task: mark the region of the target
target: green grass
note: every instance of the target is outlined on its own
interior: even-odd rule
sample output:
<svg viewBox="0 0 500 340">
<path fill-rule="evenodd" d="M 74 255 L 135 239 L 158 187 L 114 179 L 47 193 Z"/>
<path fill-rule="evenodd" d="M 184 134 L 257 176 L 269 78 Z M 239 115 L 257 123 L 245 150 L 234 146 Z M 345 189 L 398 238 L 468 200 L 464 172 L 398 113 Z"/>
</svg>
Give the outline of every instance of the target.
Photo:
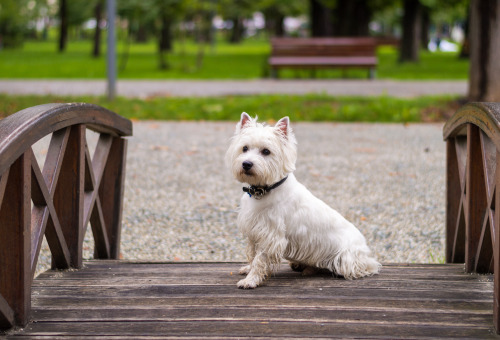
<svg viewBox="0 0 500 340">
<path fill-rule="evenodd" d="M 46 96 L 13 96 L 0 94 L 0 117 L 9 115 L 25 108 L 36 105 L 53 102 L 85 102 L 97 104 L 107 108 L 127 118 L 144 120 L 148 119 L 157 120 L 215 120 L 236 121 L 244 110 L 252 115 L 258 114 L 261 119 L 268 121 L 275 120 L 283 116 L 289 116 L 292 121 L 326 121 L 349 122 L 403 122 L 442 121 L 457 109 L 456 97 L 422 97 L 415 99 L 403 99 L 384 97 L 334 97 L 326 95 L 268 95 L 246 96 L 229 96 L 209 98 L 176 98 L 154 97 L 145 100 L 124 98 L 120 97 L 110 103 L 103 97 L 68 97 Z"/>
<path fill-rule="evenodd" d="M 159 70 L 155 42 L 131 45 L 126 69 L 119 71 L 119 78 L 124 79 L 253 79 L 268 76 L 267 59 L 270 50 L 268 41 L 262 39 L 247 39 L 241 45 L 231 45 L 220 40 L 213 48 L 207 45 L 204 50 L 203 66 L 198 69 L 196 65 L 197 45 L 189 41 L 182 45 L 178 41 L 174 46 L 174 51 L 166 56 L 171 68 L 167 70 Z M 0 78 L 75 78 L 88 79 L 103 78 L 107 75 L 104 55 L 97 59 L 90 57 L 91 41 L 70 41 L 66 53 L 56 53 L 56 41 L 27 41 L 22 49 L 8 49 L 0 50 Z M 377 52 L 379 61 L 377 72 L 377 79 L 412 79 L 417 80 L 468 79 L 468 60 L 459 60 L 455 53 L 433 53 L 422 51 L 420 63 L 405 63 L 401 64 L 397 62 L 398 55 L 397 50 L 391 47 L 380 47 Z M 367 70 L 354 70 L 343 72 L 339 70 L 317 70 L 316 78 L 367 78 Z M 312 74 L 306 70 L 283 70 L 279 76 L 283 78 L 309 78 Z M 117 47 L 120 63 L 124 54 L 125 46 L 121 43 Z"/>
</svg>

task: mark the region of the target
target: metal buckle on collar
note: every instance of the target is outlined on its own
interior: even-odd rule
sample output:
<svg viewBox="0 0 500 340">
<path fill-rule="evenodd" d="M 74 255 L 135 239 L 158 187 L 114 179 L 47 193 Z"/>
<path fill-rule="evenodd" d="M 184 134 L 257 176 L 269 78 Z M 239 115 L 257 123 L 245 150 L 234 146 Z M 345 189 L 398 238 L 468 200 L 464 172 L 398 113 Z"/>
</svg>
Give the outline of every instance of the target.
<svg viewBox="0 0 500 340">
<path fill-rule="evenodd" d="M 268 192 L 263 188 L 258 187 L 256 188 L 250 188 L 251 191 L 255 199 L 259 200 L 263 198 L 263 196 Z"/>
</svg>

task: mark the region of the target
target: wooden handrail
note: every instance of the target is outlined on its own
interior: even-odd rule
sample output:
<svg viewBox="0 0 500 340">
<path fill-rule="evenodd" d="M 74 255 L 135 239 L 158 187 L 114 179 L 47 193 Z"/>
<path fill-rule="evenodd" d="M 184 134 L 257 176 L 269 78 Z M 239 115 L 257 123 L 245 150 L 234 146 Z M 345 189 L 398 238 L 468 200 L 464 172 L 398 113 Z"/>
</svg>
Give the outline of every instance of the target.
<svg viewBox="0 0 500 340">
<path fill-rule="evenodd" d="M 120 116 L 106 109 L 96 105 L 84 103 L 70 103 L 64 104 L 54 103 L 35 106 L 20 111 L 1 120 L 0 129 L 0 174 L 21 155 L 24 150 L 32 145 L 37 141 L 53 132 L 69 126 L 80 124 L 84 124 L 90 129 L 97 132 L 106 133 L 115 136 L 132 136 L 132 126 L 131 121 Z"/>
<path fill-rule="evenodd" d="M 44 235 L 52 254 L 52 267 L 56 269 L 79 268 L 82 264 L 82 245 L 87 226 L 91 225 L 95 243 L 94 258 L 119 258 L 119 250 L 127 142 L 124 137 L 132 135 L 132 122 L 99 106 L 81 103 L 49 104 L 32 107 L 18 112 L 0 121 L 0 329 L 26 325 L 31 307 L 31 285 Z M 52 133 L 45 161 L 41 169 L 32 150 L 33 144 Z M 86 141 L 86 128 L 100 133 L 96 148 L 92 158 Z"/>
<path fill-rule="evenodd" d="M 451 263 L 465 263 L 466 272 L 494 273 L 494 323 L 496 330 L 500 332 L 500 223 L 500 103 L 469 103 L 460 108 L 449 120 L 445 125 L 443 131 L 443 136 L 447 144 L 446 181 L 446 262 Z"/>
</svg>

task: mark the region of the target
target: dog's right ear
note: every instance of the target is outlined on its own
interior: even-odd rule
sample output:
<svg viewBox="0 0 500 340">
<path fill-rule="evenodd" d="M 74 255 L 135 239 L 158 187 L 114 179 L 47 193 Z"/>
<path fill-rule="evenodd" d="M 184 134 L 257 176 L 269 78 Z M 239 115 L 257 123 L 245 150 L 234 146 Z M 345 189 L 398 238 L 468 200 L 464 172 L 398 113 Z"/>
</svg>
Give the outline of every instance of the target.
<svg viewBox="0 0 500 340">
<path fill-rule="evenodd" d="M 236 133 L 238 133 L 243 129 L 246 127 L 248 127 L 250 122 L 252 121 L 250 116 L 245 112 L 244 111 L 241 115 L 240 122 L 237 124 L 236 129 Z"/>
</svg>

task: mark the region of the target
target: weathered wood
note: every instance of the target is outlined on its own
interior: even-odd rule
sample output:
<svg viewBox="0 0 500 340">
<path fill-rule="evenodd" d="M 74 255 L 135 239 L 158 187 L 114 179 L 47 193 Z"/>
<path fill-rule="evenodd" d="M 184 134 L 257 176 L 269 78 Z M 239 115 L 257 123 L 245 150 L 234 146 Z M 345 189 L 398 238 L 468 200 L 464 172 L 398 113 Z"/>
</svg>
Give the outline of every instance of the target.
<svg viewBox="0 0 500 340">
<path fill-rule="evenodd" d="M 1 311 L 3 316 L 1 319 L 11 319 L 9 310 L 13 311 L 15 324 L 23 325 L 27 323 L 30 313 L 31 286 L 30 245 L 30 212 L 31 208 L 30 197 L 30 187 L 31 159 L 29 152 L 22 154 L 10 167 L 4 193 L 5 198 L 0 208 L 0 294 L 3 298 Z M 3 311 L 7 312 L 6 316 Z"/>
<path fill-rule="evenodd" d="M 443 136 L 444 140 L 460 135 L 464 133 L 463 127 L 470 123 L 480 128 L 491 140 L 495 145 L 496 149 L 500 151 L 500 103 L 469 103 L 461 107 L 446 123 L 443 129 Z"/>
<path fill-rule="evenodd" d="M 71 127 L 70 133 L 61 167 L 58 183 L 54 191 L 53 200 L 55 209 L 59 218 L 63 233 L 70 252 L 70 263 L 73 268 L 80 268 L 82 264 L 82 259 L 83 229 L 84 180 L 85 136 L 85 125 L 76 125 Z M 53 266 L 57 265 L 53 260 Z"/>
<path fill-rule="evenodd" d="M 101 183 L 99 187 L 99 200 L 101 205 L 103 221 L 106 225 L 107 237 L 109 241 L 109 256 L 113 259 L 118 259 L 120 255 L 121 225 L 125 175 L 127 146 L 127 140 L 120 138 L 113 138 L 108 158 L 102 176 Z"/>
<path fill-rule="evenodd" d="M 498 193 L 500 189 L 500 173 L 498 156 L 500 151 L 500 103 L 469 103 L 461 108 L 446 124 L 443 130 L 443 135 L 448 144 L 447 157 L 447 262 L 460 261 L 463 252 L 467 271 L 480 273 L 493 272 L 498 277 L 500 253 Z M 495 279 L 494 323 L 496 331 L 500 333 L 500 279 Z M 466 153 L 464 150 L 463 143 L 459 140 L 467 140 Z M 456 153 L 452 151 L 455 143 Z M 465 235 L 465 241 L 461 241 Z"/>
<path fill-rule="evenodd" d="M 485 179 L 484 175 L 482 153 L 480 141 L 480 130 L 476 125 L 468 124 L 467 165 L 466 201 L 467 209 L 465 262 L 467 272 L 475 272 L 475 258 L 479 241 L 483 219 L 486 211 L 487 202 L 485 184 Z"/>
<path fill-rule="evenodd" d="M 455 241 L 455 234 L 460 208 L 462 192 L 460 182 L 459 169 L 455 143 L 455 138 L 450 138 L 447 142 L 447 149 L 446 154 L 447 160 L 446 164 L 447 168 L 446 173 L 446 192 L 447 196 L 446 221 L 447 219 L 446 228 L 446 261 L 449 263 L 455 263 L 454 257 Z"/>
<path fill-rule="evenodd" d="M 33 207 L 32 209 L 31 232 L 31 264 L 32 276 L 34 276 L 36 265 L 42 242 L 43 237 L 46 233 L 49 246 L 53 255 L 53 259 L 56 268 L 63 269 L 69 268 L 70 264 L 70 255 L 55 208 L 52 201 L 52 196 L 48 189 L 44 178 L 36 162 L 32 162 L 32 169 L 31 182 Z M 30 148 L 30 156 L 34 161 L 35 157 Z"/>
<path fill-rule="evenodd" d="M 124 176 L 125 148 L 115 148 L 119 155 L 109 156 L 113 141 L 118 145 L 125 145 L 122 136 L 132 135 L 132 125 L 130 121 L 96 105 L 84 104 L 47 104 L 23 110 L 0 121 L 0 329 L 24 325 L 29 317 L 31 280 L 34 275 L 42 241 L 45 235 L 50 248 L 53 267 L 63 269 L 71 267 L 78 268 L 82 263 L 82 245 L 85 231 L 89 220 L 92 225 L 98 258 L 110 258 L 112 250 L 108 239 L 119 242 Z M 42 171 L 36 160 L 31 147 L 39 139 L 51 133 L 52 137 Z M 86 143 L 86 127 L 101 133 L 92 161 Z M 105 225 L 105 215 L 113 215 L 110 228 Z M 99 189 L 101 178 L 106 178 L 107 185 L 104 191 Z M 101 199 L 105 200 L 110 211 L 102 211 Z M 106 173 L 106 168 L 119 170 Z M 111 206 L 109 195 L 114 202 Z"/>
<path fill-rule="evenodd" d="M 493 250 L 494 260 L 494 279 L 495 283 L 494 288 L 494 294 L 493 311 L 494 315 L 493 319 L 495 328 L 498 332 L 500 329 L 500 284 L 497 283 L 500 282 L 500 247 L 498 243 L 500 241 L 500 151 L 496 151 L 496 168 L 499 169 L 496 173 L 495 180 L 497 189 L 495 192 L 495 212 L 494 217 L 496 229 L 493 232 L 495 242 L 495 246 Z"/>
<path fill-rule="evenodd" d="M 463 265 L 385 265 L 380 275 L 358 280 L 346 281 L 326 273 L 305 277 L 284 265 L 260 288 L 253 290 L 237 289 L 239 263 L 141 263 L 117 261 L 90 261 L 79 271 L 62 272 L 50 271 L 40 275 L 33 283 L 33 322 L 23 329 L 11 334 L 7 337 L 80 337 L 97 336 L 109 338 L 174 338 L 219 338 L 324 337 L 436 338 L 447 337 L 494 338 L 492 322 L 492 306 L 493 284 L 491 276 L 464 274 Z"/>
<path fill-rule="evenodd" d="M 26 149 L 42 138 L 51 133 L 66 127 L 81 124 L 85 124 L 88 128 L 98 132 L 110 134 L 117 136 L 128 136 L 132 135 L 132 125 L 131 121 L 103 108 L 96 105 L 81 103 L 72 103 L 68 104 L 47 104 L 31 107 L 16 113 L 3 119 L 0 125 L 0 165 L 0 174 L 4 172 Z"/>
<path fill-rule="evenodd" d="M 376 45 L 376 40 L 368 37 L 350 37 L 348 38 L 275 38 L 271 39 L 271 54 L 268 60 L 273 75 L 277 75 L 276 71 L 280 68 L 330 68 L 334 67 L 341 68 L 368 68 L 370 71 L 370 78 L 374 77 L 374 70 L 377 64 L 377 58 L 375 53 Z"/>
</svg>

